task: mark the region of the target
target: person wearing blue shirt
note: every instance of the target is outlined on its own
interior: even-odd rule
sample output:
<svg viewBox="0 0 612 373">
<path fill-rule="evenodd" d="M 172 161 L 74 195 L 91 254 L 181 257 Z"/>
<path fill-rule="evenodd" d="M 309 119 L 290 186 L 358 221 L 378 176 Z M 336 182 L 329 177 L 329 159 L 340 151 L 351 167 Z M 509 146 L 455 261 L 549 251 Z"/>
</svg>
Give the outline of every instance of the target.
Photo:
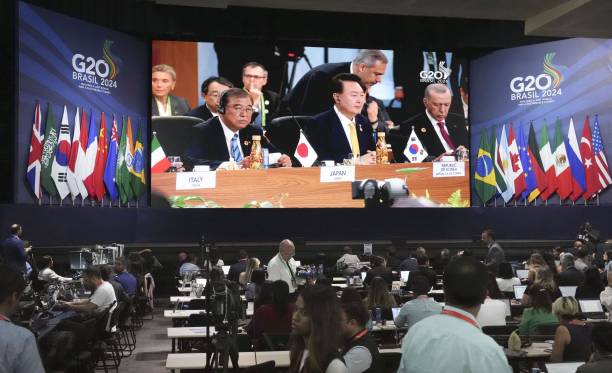
<svg viewBox="0 0 612 373">
<path fill-rule="evenodd" d="M 137 291 L 138 283 L 136 277 L 130 273 L 126 269 L 125 260 L 122 258 L 117 258 L 114 264 L 115 276 L 115 280 L 120 283 L 128 295 L 135 296 Z"/>
<path fill-rule="evenodd" d="M 44 373 L 44 369 L 39 354 L 35 337 L 28 329 L 15 325 L 11 322 L 10 318 L 15 312 L 19 303 L 19 299 L 26 285 L 22 274 L 10 266 L 4 265 L 0 265 L 0 314 L 0 372 L 27 373 Z"/>
<path fill-rule="evenodd" d="M 429 281 L 425 276 L 417 274 L 412 283 L 412 290 L 415 297 L 414 299 L 404 304 L 394 321 L 395 325 L 399 328 L 406 326 L 408 329 L 419 321 L 427 317 L 440 314 L 442 311 L 442 306 L 432 298 L 428 296 L 429 291 L 431 287 Z"/>
<path fill-rule="evenodd" d="M 504 372 L 508 373 L 512 371 L 502 348 L 490 337 L 484 334 L 476 320 L 476 316 L 487 294 L 487 270 L 485 265 L 470 257 L 461 257 L 450 262 L 444 273 L 444 289 L 447 302 L 441 314 L 428 317 L 412 326 L 403 340 L 401 349 L 402 355 L 397 373 L 411 373 L 448 372 L 459 373 L 482 372 Z"/>
<path fill-rule="evenodd" d="M 31 246 L 26 248 L 23 241 L 21 240 L 22 228 L 19 224 L 12 224 L 9 230 L 10 236 L 5 239 L 2 243 L 1 252 L 0 252 L 5 264 L 25 274 L 27 269 L 26 260 L 26 254 L 31 250 Z"/>
</svg>

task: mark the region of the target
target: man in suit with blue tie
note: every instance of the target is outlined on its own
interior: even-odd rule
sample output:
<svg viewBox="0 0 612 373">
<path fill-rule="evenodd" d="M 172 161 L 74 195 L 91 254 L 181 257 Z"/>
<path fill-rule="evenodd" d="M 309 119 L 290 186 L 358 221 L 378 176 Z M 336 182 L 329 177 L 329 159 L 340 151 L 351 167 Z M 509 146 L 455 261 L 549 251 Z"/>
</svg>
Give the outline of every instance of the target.
<svg viewBox="0 0 612 373">
<path fill-rule="evenodd" d="M 272 147 L 262 134 L 262 130 L 250 124 L 253 111 L 252 101 L 247 91 L 239 88 L 231 88 L 223 93 L 220 99 L 218 111 L 219 115 L 194 126 L 194 140 L 184 155 L 185 165 L 189 171 L 196 165 L 207 165 L 214 169 L 220 166 L 223 162 L 232 161 L 244 168 L 250 168 L 250 154 L 253 135 L 261 136 L 261 147 Z M 283 154 L 278 161 L 278 166 L 291 167 L 291 160 L 288 156 Z"/>
<path fill-rule="evenodd" d="M 25 248 L 24 242 L 21 240 L 22 228 L 19 224 L 13 224 L 10 228 L 10 236 L 5 239 L 2 244 L 2 257 L 5 264 L 23 273 L 26 273 L 26 254 L 30 251 L 31 247 Z"/>
<path fill-rule="evenodd" d="M 334 104 L 331 109 L 313 116 L 313 121 L 317 124 L 313 126 L 314 137 L 313 145 L 318 155 L 319 160 L 332 160 L 336 163 L 341 163 L 351 154 L 359 156 L 359 164 L 376 164 L 375 144 L 372 135 L 372 128 L 367 119 L 360 114 L 365 103 L 366 97 L 366 87 L 358 76 L 353 74 L 338 74 L 332 80 L 332 93 Z"/>
</svg>

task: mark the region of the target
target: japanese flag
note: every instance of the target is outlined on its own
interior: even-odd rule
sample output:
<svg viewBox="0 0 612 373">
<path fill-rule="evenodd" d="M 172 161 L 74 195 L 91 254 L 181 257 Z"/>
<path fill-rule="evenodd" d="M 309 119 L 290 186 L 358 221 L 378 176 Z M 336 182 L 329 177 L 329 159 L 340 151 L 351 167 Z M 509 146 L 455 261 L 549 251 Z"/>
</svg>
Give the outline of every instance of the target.
<svg viewBox="0 0 612 373">
<path fill-rule="evenodd" d="M 314 162 L 315 162 L 317 158 L 317 154 L 313 147 L 311 146 L 303 132 L 304 131 L 300 131 L 300 136 L 299 141 L 294 154 L 297 160 L 299 160 L 303 167 L 311 167 Z"/>
<path fill-rule="evenodd" d="M 403 153 L 410 163 L 419 163 L 423 161 L 428 155 L 421 142 L 417 136 L 413 127 L 408 141 L 406 147 L 403 152 Z"/>
</svg>

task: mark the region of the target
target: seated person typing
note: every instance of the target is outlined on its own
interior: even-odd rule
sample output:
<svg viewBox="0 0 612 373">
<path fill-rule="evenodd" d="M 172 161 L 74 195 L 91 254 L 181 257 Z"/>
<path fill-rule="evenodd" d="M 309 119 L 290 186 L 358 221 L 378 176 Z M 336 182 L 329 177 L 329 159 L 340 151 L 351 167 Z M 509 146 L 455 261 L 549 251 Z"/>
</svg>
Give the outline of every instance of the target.
<svg viewBox="0 0 612 373">
<path fill-rule="evenodd" d="M 91 312 L 104 310 L 113 304 L 116 300 L 115 292 L 111 284 L 102 280 L 101 274 L 99 269 L 95 267 L 84 269 L 83 274 L 83 286 L 92 292 L 91 297 L 86 300 L 79 300 L 68 302 L 58 302 L 58 306 L 74 310 L 80 312 Z"/>
<path fill-rule="evenodd" d="M 224 92 L 220 99 L 218 111 L 220 115 L 207 121 L 194 126 L 196 134 L 194 140 L 184 156 L 186 168 L 190 170 L 196 165 L 207 165 L 214 169 L 220 166 L 223 162 L 232 161 L 243 168 L 249 168 L 251 163 L 250 153 L 254 135 L 261 136 L 261 144 L 263 148 L 273 148 L 267 141 L 261 130 L 251 125 L 251 119 L 253 112 L 252 100 L 247 92 L 238 88 L 233 88 Z M 277 162 L 279 166 L 291 167 L 291 159 L 283 153 Z"/>
<path fill-rule="evenodd" d="M 73 280 L 69 277 L 64 277 L 59 275 L 52 269 L 53 265 L 53 260 L 51 256 L 42 256 L 42 258 L 39 265 L 41 269 L 38 275 L 38 279 L 49 282 L 68 282 Z"/>
</svg>

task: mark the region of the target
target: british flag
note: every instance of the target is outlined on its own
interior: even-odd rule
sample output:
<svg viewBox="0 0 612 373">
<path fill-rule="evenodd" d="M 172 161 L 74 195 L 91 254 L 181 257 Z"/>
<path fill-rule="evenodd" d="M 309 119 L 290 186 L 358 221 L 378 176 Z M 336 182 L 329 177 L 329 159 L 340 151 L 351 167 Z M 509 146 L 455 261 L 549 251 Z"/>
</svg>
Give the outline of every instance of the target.
<svg viewBox="0 0 612 373">
<path fill-rule="evenodd" d="M 610 175 L 610 171 L 608 165 L 604 151 L 602 139 L 598 120 L 598 116 L 596 114 L 593 129 L 592 141 L 593 139 L 593 150 L 596 166 L 596 170 L 598 183 L 597 188 L 599 192 L 604 189 L 612 183 L 612 179 Z"/>
<path fill-rule="evenodd" d="M 27 180 L 36 198 L 40 201 L 41 197 L 40 177 L 41 171 L 42 144 L 44 136 L 44 131 L 41 127 L 41 112 L 40 105 L 37 101 L 34 116 L 34 121 L 32 129 L 30 150 L 29 153 L 27 170 L 26 175 Z"/>
</svg>

